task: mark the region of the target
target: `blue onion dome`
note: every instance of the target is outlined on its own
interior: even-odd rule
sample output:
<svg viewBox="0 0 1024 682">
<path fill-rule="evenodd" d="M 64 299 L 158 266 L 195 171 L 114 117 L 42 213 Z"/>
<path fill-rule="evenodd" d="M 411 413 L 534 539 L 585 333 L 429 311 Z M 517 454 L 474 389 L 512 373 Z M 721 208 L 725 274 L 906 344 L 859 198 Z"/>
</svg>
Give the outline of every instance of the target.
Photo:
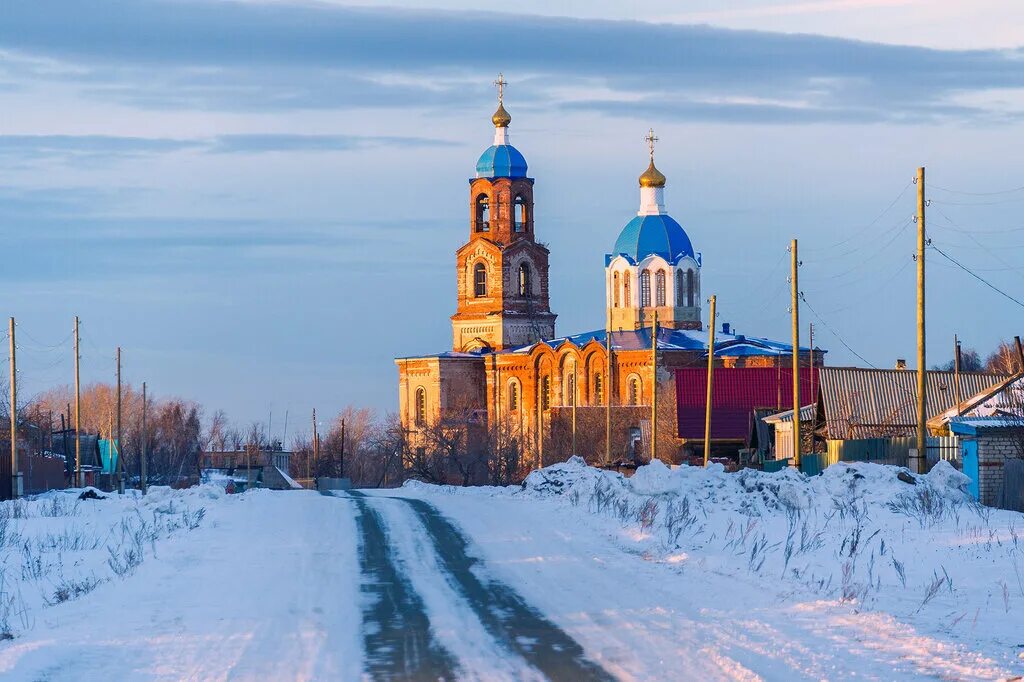
<svg viewBox="0 0 1024 682">
<path fill-rule="evenodd" d="M 666 214 L 637 215 L 622 229 L 615 243 L 612 255 L 625 254 L 637 263 L 650 255 L 659 255 L 671 264 L 686 256 L 695 258 L 695 253 L 689 237 L 679 223 Z"/>
<path fill-rule="evenodd" d="M 500 177 L 513 178 L 526 177 L 528 168 L 525 158 L 517 149 L 509 144 L 493 145 L 484 151 L 476 165 L 476 176 L 483 178 L 493 178 Z"/>
</svg>

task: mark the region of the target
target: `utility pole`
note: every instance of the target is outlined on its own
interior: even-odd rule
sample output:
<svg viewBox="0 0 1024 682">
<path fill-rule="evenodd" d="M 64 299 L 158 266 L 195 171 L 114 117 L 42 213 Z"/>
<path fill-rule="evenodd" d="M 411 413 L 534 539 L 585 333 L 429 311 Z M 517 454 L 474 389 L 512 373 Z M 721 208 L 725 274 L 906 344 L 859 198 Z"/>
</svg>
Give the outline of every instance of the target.
<svg viewBox="0 0 1024 682">
<path fill-rule="evenodd" d="M 11 500 L 19 498 L 21 493 L 20 476 L 18 465 L 17 440 L 17 394 L 15 318 L 11 317 L 9 321 L 9 333 L 10 383 L 10 436 L 11 446 L 10 455 L 11 477 Z"/>
<path fill-rule="evenodd" d="M 143 403 L 142 410 L 142 442 L 140 462 L 140 485 L 143 496 L 146 494 L 147 486 L 147 442 L 148 438 L 147 423 L 147 410 L 148 406 L 147 399 L 147 384 L 143 381 L 142 388 L 142 399 Z"/>
<path fill-rule="evenodd" d="M 654 462 L 657 458 L 657 351 L 658 319 L 657 310 L 655 310 L 653 315 L 652 334 L 652 355 L 651 359 L 652 369 L 651 410 L 651 451 L 650 462 Z"/>
<path fill-rule="evenodd" d="M 957 406 L 957 416 L 960 416 L 960 404 L 962 400 L 960 378 L 962 357 L 959 339 L 957 334 L 954 334 L 954 380 L 955 398 Z"/>
<path fill-rule="evenodd" d="M 926 467 L 927 428 L 926 369 L 925 268 L 926 231 L 925 214 L 925 167 L 919 167 L 917 173 L 917 220 L 918 226 L 917 273 L 917 336 L 918 356 L 917 407 L 918 417 L 916 445 L 916 451 L 910 458 L 910 469 L 915 473 L 925 473 Z"/>
<path fill-rule="evenodd" d="M 312 414 L 312 446 L 313 468 L 312 473 L 310 470 L 309 461 L 307 458 L 307 478 L 311 480 L 318 471 L 319 449 L 319 444 L 318 429 L 316 415 L 316 409 L 313 407 Z"/>
<path fill-rule="evenodd" d="M 122 441 L 122 391 L 121 368 L 121 348 L 117 346 L 117 374 L 116 419 L 116 445 L 118 472 L 118 493 L 123 495 L 125 487 L 125 473 L 123 461 L 120 450 Z"/>
<path fill-rule="evenodd" d="M 577 453 L 576 442 L 577 444 L 577 396 L 578 392 L 577 385 L 578 377 L 576 365 L 574 361 L 573 365 L 572 382 L 572 393 L 570 397 L 571 401 L 571 426 L 572 430 L 571 445 L 571 453 L 574 457 Z"/>
<path fill-rule="evenodd" d="M 713 383 L 715 332 L 716 306 L 716 295 L 711 295 L 710 300 L 710 305 L 708 355 L 707 380 L 704 450 L 704 466 L 706 467 L 710 460 L 711 434 L 711 426 Z"/>
<path fill-rule="evenodd" d="M 798 270 L 799 264 L 797 239 L 793 239 L 791 243 L 792 327 L 792 344 L 793 394 L 794 413 L 793 418 L 793 457 L 790 463 L 792 467 L 799 469 L 800 465 L 801 436 L 800 411 L 801 404 L 800 395 L 799 370 L 799 340 L 800 336 L 799 321 L 799 297 Z"/>
<path fill-rule="evenodd" d="M 81 417 L 80 394 L 80 347 L 79 318 L 75 315 L 74 326 L 74 342 L 75 364 L 74 374 L 75 384 L 75 486 L 79 487 L 83 486 L 81 463 L 81 450 L 80 435 Z"/>
<path fill-rule="evenodd" d="M 606 348 L 605 398 L 606 402 L 605 419 L 605 464 L 610 466 L 611 460 L 611 398 L 614 385 L 612 377 L 612 353 L 611 330 L 606 331 L 606 339 L 605 344 Z"/>
</svg>

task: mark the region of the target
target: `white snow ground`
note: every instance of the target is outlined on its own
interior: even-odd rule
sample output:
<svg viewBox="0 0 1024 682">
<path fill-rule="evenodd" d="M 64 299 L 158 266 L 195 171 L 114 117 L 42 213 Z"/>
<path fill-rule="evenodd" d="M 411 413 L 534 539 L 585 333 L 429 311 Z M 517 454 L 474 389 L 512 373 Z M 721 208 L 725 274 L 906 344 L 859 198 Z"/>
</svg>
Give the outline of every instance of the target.
<svg viewBox="0 0 1024 682">
<path fill-rule="evenodd" d="M 503 582 L 578 643 L 586 657 L 617 678 L 642 680 L 1009 679 L 1024 673 L 1024 515 L 978 508 L 966 501 L 958 472 L 942 466 L 913 485 L 896 480 L 897 469 L 865 464 L 839 465 L 810 480 L 791 472 L 726 474 L 718 469 L 642 467 L 631 480 L 572 461 L 532 474 L 525 487 L 464 489 L 410 484 L 399 490 L 370 491 L 365 503 L 381 517 L 395 564 L 421 602 L 434 641 L 456 660 L 459 679 L 504 680 L 545 679 L 535 662 L 514 652 L 455 579 L 410 504 L 395 497 L 425 499 L 461 530 L 478 562 L 471 571 L 482 583 Z M 0 522 L 18 541 L 0 540 L 1 595 L 14 639 L 0 642 L 0 678 L 7 680 L 367 680 L 363 621 L 368 577 L 360 575 L 358 509 L 353 500 L 300 492 L 255 491 L 227 497 L 211 485 L 187 491 L 154 490 L 149 496 L 80 502 L 72 515 L 41 516 L 60 507 L 61 492 L 24 505 L 17 515 L 0 503 Z M 148 520 L 143 562 L 117 576 L 141 519 Z M 54 591 L 90 576 L 102 582 L 89 593 L 52 606 Z M 515 643 L 529 647 L 532 633 L 523 632 Z"/>
</svg>

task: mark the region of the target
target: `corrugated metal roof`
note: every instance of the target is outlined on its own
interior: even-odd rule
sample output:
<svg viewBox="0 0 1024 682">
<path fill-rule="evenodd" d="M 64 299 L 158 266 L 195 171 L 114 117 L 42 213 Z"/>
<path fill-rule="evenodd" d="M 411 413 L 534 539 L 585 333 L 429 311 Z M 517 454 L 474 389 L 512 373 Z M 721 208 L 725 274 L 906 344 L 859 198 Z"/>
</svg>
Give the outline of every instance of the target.
<svg viewBox="0 0 1024 682">
<path fill-rule="evenodd" d="M 827 367 L 819 370 L 820 401 L 823 407 L 828 437 L 834 439 L 868 438 L 914 435 L 917 425 L 917 372 L 912 370 L 848 368 Z M 926 407 L 929 415 L 939 414 L 956 404 L 955 376 L 953 372 L 928 371 L 926 378 Z M 959 395 L 974 395 L 1006 379 L 1006 374 L 960 373 Z"/>
<path fill-rule="evenodd" d="M 762 420 L 767 423 L 773 424 L 780 423 L 791 423 L 793 420 L 793 409 L 763 417 Z M 802 421 L 806 423 L 814 417 L 816 406 L 814 403 L 801 407 L 800 412 L 800 417 Z"/>
<path fill-rule="evenodd" d="M 964 395 L 959 405 L 955 404 L 945 411 L 929 419 L 928 426 L 931 430 L 942 430 L 952 418 L 963 416 L 983 417 L 1009 414 L 1014 415 L 1020 414 L 1024 408 L 1024 375 L 1019 374 L 1010 377 L 973 395 Z"/>
</svg>

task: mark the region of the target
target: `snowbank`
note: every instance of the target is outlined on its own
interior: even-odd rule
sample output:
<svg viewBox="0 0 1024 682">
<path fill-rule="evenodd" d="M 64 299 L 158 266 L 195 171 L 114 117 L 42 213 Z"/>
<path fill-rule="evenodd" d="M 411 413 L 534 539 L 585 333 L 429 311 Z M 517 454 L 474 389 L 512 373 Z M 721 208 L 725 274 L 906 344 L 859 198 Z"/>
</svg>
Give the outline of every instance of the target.
<svg viewBox="0 0 1024 682">
<path fill-rule="evenodd" d="M 726 577 L 792 605 L 793 601 L 831 614 L 870 613 L 892 619 L 893 624 L 966 644 L 1007 665 L 1023 666 L 1024 626 L 1024 515 L 978 506 L 966 492 L 968 478 L 943 461 L 925 475 L 915 475 L 903 468 L 868 463 L 841 463 L 827 468 L 822 475 L 809 477 L 793 470 L 766 473 L 754 470 L 726 473 L 722 466 L 670 468 L 659 462 L 639 468 L 631 478 L 587 466 L 579 457 L 531 473 L 522 486 L 495 490 L 441 488 L 419 484 L 409 490 L 419 496 L 499 496 L 549 507 L 548 516 L 569 534 L 580 524 L 603 531 L 627 553 L 663 563 L 682 576 L 693 570 Z"/>
</svg>

